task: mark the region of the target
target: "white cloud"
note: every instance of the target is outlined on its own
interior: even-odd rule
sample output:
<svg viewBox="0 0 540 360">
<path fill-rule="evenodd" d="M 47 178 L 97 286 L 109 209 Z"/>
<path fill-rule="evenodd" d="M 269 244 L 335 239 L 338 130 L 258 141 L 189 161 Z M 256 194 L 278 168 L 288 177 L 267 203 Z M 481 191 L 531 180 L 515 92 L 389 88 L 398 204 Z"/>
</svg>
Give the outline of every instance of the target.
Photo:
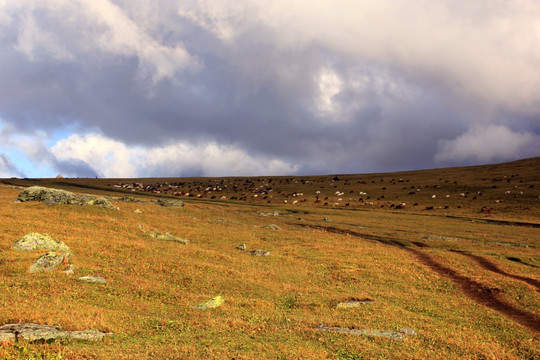
<svg viewBox="0 0 540 360">
<path fill-rule="evenodd" d="M 149 80 L 153 86 L 164 79 L 174 80 L 179 75 L 186 71 L 193 71 L 199 69 L 200 65 L 195 57 L 191 56 L 180 41 L 166 45 L 156 40 L 143 28 L 129 18 L 121 8 L 107 0 L 99 0 L 87 1 L 83 0 L 65 1 L 43 0 L 45 1 L 29 1 L 22 4 L 15 2 L 5 2 L 0 5 L 0 19 L 11 19 L 16 13 L 19 17 L 18 39 L 15 48 L 33 61 L 58 60 L 62 61 L 85 62 L 90 58 L 100 61 L 99 55 L 135 57 L 138 59 L 138 78 L 143 81 Z M 11 21 L 4 20 L 0 25 L 11 25 Z"/>
<path fill-rule="evenodd" d="M 98 174 L 103 177 L 113 178 L 124 177 L 145 177 L 157 174 L 161 176 L 183 176 L 195 173 L 202 176 L 251 175 L 259 175 L 270 174 L 277 175 L 294 174 L 299 168 L 281 160 L 264 156 L 251 155 L 233 145 L 222 145 L 212 142 L 189 143 L 184 141 L 168 145 L 145 148 L 128 146 L 118 141 L 107 138 L 102 135 L 96 133 L 83 135 L 75 134 L 57 142 L 51 150 L 58 161 L 68 162 L 76 160 L 87 164 Z"/>
<path fill-rule="evenodd" d="M 524 132 L 514 132 L 504 126 L 496 125 L 488 125 L 486 126 L 476 125 L 463 134 L 452 140 L 440 140 L 438 144 L 438 151 L 434 158 L 435 162 L 466 162 L 464 163 L 501 161 L 515 159 L 519 157 L 536 156 L 540 153 L 540 136 L 536 134 Z"/>
</svg>

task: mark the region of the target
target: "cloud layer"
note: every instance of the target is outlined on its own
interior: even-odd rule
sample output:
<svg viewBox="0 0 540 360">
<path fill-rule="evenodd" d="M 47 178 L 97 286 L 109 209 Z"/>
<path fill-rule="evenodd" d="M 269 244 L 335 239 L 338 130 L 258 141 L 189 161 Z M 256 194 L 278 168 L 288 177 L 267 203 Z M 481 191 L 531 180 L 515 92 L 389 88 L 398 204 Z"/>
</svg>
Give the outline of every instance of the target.
<svg viewBox="0 0 540 360">
<path fill-rule="evenodd" d="M 390 171 L 498 161 L 540 155 L 540 4 L 536 2 L 418 0 L 406 3 L 398 2 L 300 0 L 263 2 L 254 0 L 145 1 L 141 0 L 95 1 L 30 0 L 17 2 L 0 1 L 0 123 L 9 145 L 40 166 L 72 176 L 152 176 L 237 175 Z M 1 168 L 7 175 L 15 171 L 6 149 Z"/>
</svg>

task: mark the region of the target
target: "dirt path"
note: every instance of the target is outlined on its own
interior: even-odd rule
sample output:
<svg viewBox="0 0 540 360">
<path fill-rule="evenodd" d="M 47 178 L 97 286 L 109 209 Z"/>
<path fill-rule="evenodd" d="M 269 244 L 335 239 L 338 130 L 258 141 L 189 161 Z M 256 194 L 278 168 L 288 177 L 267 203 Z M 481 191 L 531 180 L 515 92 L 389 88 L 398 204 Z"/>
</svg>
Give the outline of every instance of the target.
<svg viewBox="0 0 540 360">
<path fill-rule="evenodd" d="M 379 242 L 391 246 L 396 246 L 408 252 L 418 259 L 418 261 L 439 275 L 448 279 L 458 286 L 465 295 L 479 304 L 492 309 L 506 316 L 540 336 L 540 318 L 537 314 L 520 309 L 504 300 L 500 294 L 501 290 L 488 287 L 481 283 L 460 274 L 454 270 L 440 263 L 434 259 L 428 254 L 417 248 L 426 248 L 430 246 L 426 244 L 418 242 L 413 243 L 414 247 L 397 240 L 369 234 L 364 234 L 354 231 L 333 227 L 317 226 L 302 224 L 293 224 L 293 225 L 313 228 L 330 232 L 350 235 Z M 538 289 L 539 282 L 537 280 L 517 275 L 510 274 L 502 270 L 488 260 L 476 255 L 460 252 L 460 253 L 473 259 L 484 269 L 506 276 L 526 282 Z"/>
</svg>

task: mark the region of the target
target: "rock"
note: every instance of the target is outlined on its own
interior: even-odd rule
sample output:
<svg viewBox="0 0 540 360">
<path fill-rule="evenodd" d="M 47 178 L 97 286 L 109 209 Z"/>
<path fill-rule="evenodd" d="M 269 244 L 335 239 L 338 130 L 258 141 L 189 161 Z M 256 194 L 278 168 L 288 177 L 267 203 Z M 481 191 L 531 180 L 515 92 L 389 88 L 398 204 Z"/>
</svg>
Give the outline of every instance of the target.
<svg viewBox="0 0 540 360">
<path fill-rule="evenodd" d="M 224 303 L 224 299 L 220 296 L 217 296 L 204 303 L 196 305 L 193 307 L 195 308 L 204 310 L 212 308 L 216 308 L 223 304 Z"/>
<path fill-rule="evenodd" d="M 398 330 L 400 331 L 399 332 L 404 334 L 406 335 L 413 336 L 417 336 L 417 334 L 415 330 L 408 328 L 403 328 Z"/>
<path fill-rule="evenodd" d="M 374 302 L 375 301 L 370 299 L 366 299 L 358 300 L 353 299 L 342 302 L 340 302 L 335 306 L 338 308 L 345 308 L 358 307 L 362 305 Z"/>
<path fill-rule="evenodd" d="M 270 252 L 259 249 L 254 250 L 250 251 L 247 252 L 255 256 L 269 256 L 270 254 Z"/>
<path fill-rule="evenodd" d="M 39 342 L 51 342 L 58 339 L 69 340 L 100 341 L 107 335 L 112 335 L 112 333 L 106 333 L 96 330 L 68 331 L 62 330 L 62 328 L 58 326 L 42 325 L 38 324 L 26 323 L 24 324 L 7 324 L 0 327 L 0 340 L 5 337 L 9 340 L 14 341 Z"/>
<path fill-rule="evenodd" d="M 245 250 L 247 249 L 247 245 L 245 244 L 239 244 L 236 248 L 240 250 Z"/>
<path fill-rule="evenodd" d="M 280 216 L 279 212 L 275 211 L 274 212 L 264 213 L 259 213 L 260 216 L 272 216 L 277 217 L 275 216 Z"/>
<path fill-rule="evenodd" d="M 131 196 L 125 196 L 127 197 L 123 197 L 118 199 L 119 201 L 128 202 L 141 202 L 141 201 Z"/>
<path fill-rule="evenodd" d="M 164 199 L 159 199 L 158 201 L 157 199 L 157 204 L 161 206 L 170 207 L 184 207 L 184 202 L 180 200 Z"/>
<path fill-rule="evenodd" d="M 278 230 L 282 229 L 278 226 L 274 224 L 270 224 L 262 226 L 262 228 L 265 228 L 274 230 Z"/>
<path fill-rule="evenodd" d="M 154 231 L 151 231 L 149 235 L 154 238 L 161 240 L 171 241 L 178 242 L 184 244 L 188 244 L 189 240 L 177 237 L 169 233 L 162 234 Z"/>
<path fill-rule="evenodd" d="M 106 279 L 102 277 L 94 276 L 82 276 L 84 277 L 80 277 L 76 280 L 81 281 L 82 281 L 90 283 L 96 283 L 103 284 L 107 283 Z"/>
<path fill-rule="evenodd" d="M 62 179 L 65 177 L 61 174 L 58 174 L 56 177 L 56 179 Z"/>
<path fill-rule="evenodd" d="M 134 213 L 141 214 L 143 214 L 141 213 L 143 212 L 138 209 L 134 210 Z"/>
<path fill-rule="evenodd" d="M 63 271 L 61 271 L 67 275 L 71 275 L 75 273 L 74 272 L 77 268 L 78 267 L 73 264 L 69 264 L 66 269 Z"/>
<path fill-rule="evenodd" d="M 33 233 L 29 233 L 24 236 L 18 240 L 13 244 L 13 249 L 17 251 L 32 251 L 36 250 L 47 249 L 53 251 L 57 251 L 68 252 L 69 248 L 64 242 L 56 241 L 46 234 Z"/>
<path fill-rule="evenodd" d="M 47 271 L 51 271 L 55 269 L 64 263 L 69 262 L 70 255 L 69 253 L 63 254 L 57 254 L 51 250 L 37 259 L 34 263 L 29 269 L 29 272 L 33 273 L 38 272 Z"/>
<path fill-rule="evenodd" d="M 5 331 L 0 330 L 0 344 L 4 342 L 14 342 L 16 339 L 15 334 L 11 332 Z"/>
<path fill-rule="evenodd" d="M 86 195 L 80 196 L 64 190 L 47 188 L 43 187 L 35 186 L 23 190 L 18 196 L 17 200 L 21 202 L 32 201 L 41 201 L 48 205 L 64 204 L 71 205 L 93 205 L 111 209 L 116 209 L 109 200 L 91 195 Z"/>
<path fill-rule="evenodd" d="M 360 329 L 353 329 L 338 327 L 330 327 L 321 325 L 316 329 L 320 331 L 325 331 L 340 332 L 349 334 L 357 336 L 368 336 L 383 337 L 388 338 L 395 341 L 403 341 L 404 337 L 404 333 L 393 331 L 380 330 Z"/>
</svg>

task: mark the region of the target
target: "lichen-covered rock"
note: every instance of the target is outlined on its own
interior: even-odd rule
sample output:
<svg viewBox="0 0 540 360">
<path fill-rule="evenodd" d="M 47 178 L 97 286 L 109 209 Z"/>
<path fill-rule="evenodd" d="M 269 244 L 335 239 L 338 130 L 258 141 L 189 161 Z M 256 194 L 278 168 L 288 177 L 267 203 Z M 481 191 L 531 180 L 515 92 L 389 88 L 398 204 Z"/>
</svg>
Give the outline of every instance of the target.
<svg viewBox="0 0 540 360">
<path fill-rule="evenodd" d="M 109 200 L 91 195 L 84 195 L 80 196 L 64 190 L 35 186 L 23 190 L 18 196 L 17 201 L 21 202 L 32 201 L 38 201 L 43 202 L 48 205 L 64 204 L 71 205 L 93 205 L 111 209 L 116 209 Z"/>
<path fill-rule="evenodd" d="M 69 247 L 63 242 L 54 240 L 50 236 L 46 234 L 34 233 L 29 233 L 24 236 L 18 240 L 13 244 L 13 249 L 17 251 L 32 251 L 36 250 L 47 249 L 53 251 L 69 252 Z"/>
<path fill-rule="evenodd" d="M 282 229 L 278 226 L 274 224 L 270 224 L 262 226 L 262 228 L 275 230 L 279 230 Z"/>
<path fill-rule="evenodd" d="M 340 302 L 335 306 L 338 308 L 346 308 L 357 307 L 361 306 L 365 304 L 372 303 L 374 302 L 374 300 L 368 299 L 356 300 L 358 299 L 351 299 L 346 301 Z"/>
<path fill-rule="evenodd" d="M 14 342 L 16 339 L 15 334 L 11 332 L 0 330 L 0 343 L 5 342 Z"/>
<path fill-rule="evenodd" d="M 246 251 L 252 255 L 257 256 L 269 256 L 270 254 L 270 252 L 263 250 L 259 249 L 256 249 L 251 251 Z"/>
<path fill-rule="evenodd" d="M 27 324 L 7 324 L 0 327 L 0 340 L 5 337 L 7 340 L 14 341 L 39 342 L 51 342 L 58 339 L 68 340 L 101 341 L 106 335 L 112 335 L 112 333 L 106 333 L 96 330 L 67 331 L 58 326 L 43 325 L 39 324 L 25 323 Z"/>
<path fill-rule="evenodd" d="M 331 327 L 322 325 L 316 328 L 320 331 L 325 331 L 338 332 L 345 333 L 357 336 L 365 336 L 384 337 L 396 341 L 403 341 L 405 335 L 401 332 L 382 330 L 360 329 L 353 329 L 338 327 Z"/>
<path fill-rule="evenodd" d="M 236 248 L 240 250 L 245 250 L 247 249 L 247 245 L 245 244 L 239 244 Z"/>
<path fill-rule="evenodd" d="M 158 201 L 157 199 L 157 204 L 161 206 L 170 207 L 184 207 L 184 202 L 180 200 L 166 199 L 159 199 Z"/>
<path fill-rule="evenodd" d="M 80 277 L 76 280 L 92 283 L 97 283 L 104 284 L 107 282 L 105 278 L 97 276 L 82 276 L 84 277 Z"/>
<path fill-rule="evenodd" d="M 189 242 L 189 240 L 178 237 L 175 236 L 169 233 L 163 233 L 165 234 L 154 232 L 156 231 L 152 231 L 149 235 L 154 238 L 161 240 L 178 242 L 184 244 L 190 243 Z"/>
<path fill-rule="evenodd" d="M 70 253 L 60 254 L 56 254 L 53 250 L 39 257 L 29 269 L 29 272 L 33 273 L 38 272 L 47 271 L 51 271 L 55 269 L 61 265 L 69 262 L 70 257 Z"/>
<path fill-rule="evenodd" d="M 224 300 L 222 296 L 216 296 L 210 300 L 201 304 L 194 306 L 195 308 L 204 310 L 221 306 L 224 302 Z"/>
</svg>

